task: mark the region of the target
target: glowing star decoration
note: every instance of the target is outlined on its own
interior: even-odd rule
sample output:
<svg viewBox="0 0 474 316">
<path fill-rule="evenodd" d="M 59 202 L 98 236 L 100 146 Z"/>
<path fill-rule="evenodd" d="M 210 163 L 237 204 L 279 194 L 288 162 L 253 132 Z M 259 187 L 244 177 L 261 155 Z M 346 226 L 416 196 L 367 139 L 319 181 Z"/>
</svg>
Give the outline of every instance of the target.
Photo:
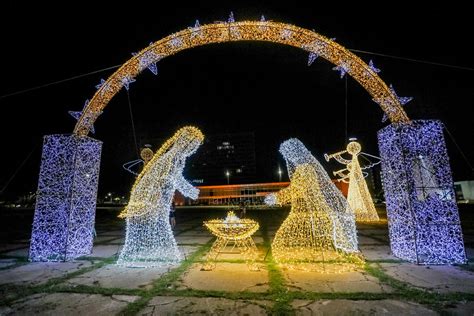
<svg viewBox="0 0 474 316">
<path fill-rule="evenodd" d="M 99 89 L 103 87 L 106 82 L 105 80 L 101 78 L 100 83 L 95 86 L 97 90 L 98 89 Z"/>
<path fill-rule="evenodd" d="M 316 53 L 310 52 L 308 56 L 308 61 L 307 65 L 310 66 L 311 66 L 311 65 L 318 57 L 318 55 Z"/>
<path fill-rule="evenodd" d="M 195 23 L 194 27 L 188 27 L 188 29 L 192 32 L 191 34 L 191 38 L 193 38 L 197 36 L 202 37 L 203 35 L 200 23 L 199 24 L 199 20 L 196 20 Z"/>
<path fill-rule="evenodd" d="M 135 79 L 128 76 L 125 77 L 121 79 L 123 80 L 121 80 L 123 85 L 126 89 L 128 92 L 129 88 L 129 85 L 137 80 L 135 80 Z"/>
<path fill-rule="evenodd" d="M 402 106 L 413 100 L 413 97 L 399 97 L 396 93 L 392 85 L 390 85 L 390 90 L 392 93 L 397 99 Z M 391 101 L 392 100 L 382 99 L 374 99 L 374 101 L 380 105 L 383 103 L 390 103 Z M 383 116 L 382 121 L 383 122 L 387 121 L 388 117 L 386 111 Z"/>
<path fill-rule="evenodd" d="M 68 112 L 71 116 L 77 120 L 78 120 L 82 117 L 84 110 L 87 106 L 89 104 L 89 100 L 86 100 L 84 104 L 83 110 L 81 111 L 68 111 Z M 92 134 L 95 134 L 95 130 L 93 125 L 91 123 L 90 127 L 89 127 Z M 101 114 L 100 112 L 97 116 Z"/>
<path fill-rule="evenodd" d="M 183 44 L 183 42 L 181 38 L 179 37 L 174 37 L 176 38 L 172 38 L 169 42 L 170 47 L 174 48 L 178 48 L 182 46 Z"/>
<path fill-rule="evenodd" d="M 379 102 L 380 107 L 386 112 L 392 122 L 408 123 L 409 119 L 397 98 L 380 77 L 362 60 L 347 49 L 329 38 L 310 30 L 284 23 L 265 20 L 266 32 L 261 31 L 262 23 L 259 19 L 255 21 L 242 21 L 236 22 L 231 19 L 224 21 L 201 25 L 202 36 L 196 36 L 193 30 L 186 28 L 157 41 L 145 48 L 126 62 L 109 77 L 106 82 L 108 89 L 97 91 L 73 130 L 76 135 L 86 135 L 89 131 L 89 124 L 93 122 L 94 115 L 101 112 L 108 104 L 111 99 L 123 88 L 122 79 L 126 77 L 136 78 L 141 71 L 139 64 L 139 57 L 149 51 L 156 53 L 157 58 L 163 59 L 184 50 L 211 44 L 216 44 L 237 41 L 252 41 L 259 42 L 263 41 L 278 44 L 282 44 L 303 49 L 318 54 L 322 58 L 337 66 L 343 61 L 347 62 L 351 67 L 347 73 L 349 75 L 366 89 L 373 99 Z M 238 31 L 239 35 L 234 34 L 233 30 Z M 180 43 L 180 45 L 171 45 L 170 42 L 175 44 Z"/>
<path fill-rule="evenodd" d="M 227 23 L 235 23 L 235 20 L 233 12 L 231 11 L 227 20 Z"/>
<path fill-rule="evenodd" d="M 227 22 L 229 25 L 229 32 L 231 37 L 236 38 L 240 38 L 241 36 L 239 29 L 239 27 L 232 24 L 235 24 L 235 20 L 233 12 L 231 11 L 228 20 L 227 18 Z"/>
<path fill-rule="evenodd" d="M 203 265 L 202 270 L 211 270 L 215 268 L 218 255 L 223 252 L 229 253 L 226 249 L 227 246 L 233 246 L 231 250 L 237 250 L 233 253 L 240 253 L 246 261 L 251 270 L 258 270 L 258 267 L 255 262 L 258 255 L 258 250 L 251 236 L 258 230 L 259 225 L 256 221 L 249 219 L 241 219 L 235 215 L 233 211 L 229 211 L 225 219 L 218 219 L 206 221 L 204 223 L 211 233 L 217 237 L 217 238 L 206 257 L 206 261 Z"/>
<path fill-rule="evenodd" d="M 148 50 L 141 54 L 133 53 L 132 52 L 132 56 L 138 56 L 138 69 L 141 73 L 144 69 L 148 68 L 153 74 L 157 75 L 157 62 L 161 60 L 164 57 L 160 54 L 158 54 L 151 50 Z M 152 41 L 149 46 L 153 45 Z"/>
<path fill-rule="evenodd" d="M 343 78 L 348 71 L 349 71 L 350 67 L 347 63 L 344 62 L 337 66 L 332 68 L 332 70 L 341 72 L 340 73 L 340 78 Z"/>
<path fill-rule="evenodd" d="M 347 146 L 346 150 L 330 155 L 325 155 L 326 160 L 328 161 L 332 158 L 336 159 L 339 162 L 347 166 L 347 168 L 334 172 L 334 175 L 341 177 L 340 181 L 348 182 L 349 186 L 347 200 L 350 208 L 354 213 L 357 221 L 380 221 L 372 199 L 369 192 L 361 167 L 358 160 L 358 157 L 361 151 L 361 147 L 358 142 L 352 141 Z M 346 160 L 340 156 L 346 153 L 352 154 L 352 160 Z"/>
<path fill-rule="evenodd" d="M 382 71 L 374 66 L 376 65 L 374 65 L 372 60 L 370 60 L 368 65 L 371 70 L 376 73 L 380 73 Z"/>
<path fill-rule="evenodd" d="M 298 139 L 289 139 L 280 145 L 280 152 L 285 158 L 291 183 L 288 187 L 266 197 L 265 202 L 270 205 L 291 203 L 290 213 L 278 230 L 272 244 L 272 252 L 276 262 L 288 267 L 323 272 L 341 272 L 357 268 L 363 261 L 358 250 L 356 230 L 354 215 L 350 210 L 345 199 L 336 187 L 320 164 Z"/>
<path fill-rule="evenodd" d="M 137 178 L 132 189 L 129 203 L 119 217 L 126 218 L 126 234 L 125 243 L 118 260 L 117 264 L 134 267 L 145 267 L 156 266 L 180 261 L 182 256 L 178 249 L 169 221 L 169 214 L 174 192 L 177 190 L 185 196 L 194 199 L 198 197 L 199 190 L 185 180 L 182 174 L 186 158 L 193 154 L 203 141 L 204 137 L 200 130 L 194 127 L 186 126 L 177 131 L 174 136 L 167 140 L 144 167 Z"/>
<path fill-rule="evenodd" d="M 263 32 L 267 30 L 269 28 L 266 25 L 266 20 L 264 15 L 261 15 L 260 21 L 262 24 L 259 28 L 259 30 Z"/>
<path fill-rule="evenodd" d="M 68 261 L 84 255 L 90 255 L 92 251 L 98 180 L 102 142 L 98 141 L 86 136 L 68 135 L 47 135 L 44 139 L 33 224 L 29 254 L 29 261 Z"/>
<path fill-rule="evenodd" d="M 288 29 L 283 29 L 281 32 L 281 38 L 285 40 L 287 40 L 291 38 L 293 34 L 293 31 Z"/>
<path fill-rule="evenodd" d="M 382 159 L 382 181 L 385 194 L 389 229 L 390 243 L 393 254 L 402 259 L 421 264 L 460 264 L 467 263 L 460 221 L 453 185 L 443 133 L 443 126 L 440 121 L 432 120 L 418 120 L 405 124 L 393 124 L 389 125 L 378 132 L 378 140 L 380 152 Z"/>
</svg>

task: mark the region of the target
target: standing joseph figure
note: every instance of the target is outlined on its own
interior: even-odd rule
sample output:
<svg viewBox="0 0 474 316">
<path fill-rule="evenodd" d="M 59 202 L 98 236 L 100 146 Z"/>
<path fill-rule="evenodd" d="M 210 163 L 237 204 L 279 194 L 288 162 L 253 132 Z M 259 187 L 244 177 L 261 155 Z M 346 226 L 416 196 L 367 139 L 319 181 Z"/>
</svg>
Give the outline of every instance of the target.
<svg viewBox="0 0 474 316">
<path fill-rule="evenodd" d="M 167 140 L 146 165 L 137 178 L 133 186 L 129 203 L 119 217 L 126 218 L 127 223 L 125 243 L 117 263 L 123 265 L 139 267 L 155 266 L 161 263 L 181 261 L 182 256 L 178 249 L 169 221 L 170 208 L 175 190 L 179 191 L 186 197 L 194 199 L 198 197 L 199 190 L 186 181 L 182 175 L 186 158 L 193 154 L 203 141 L 204 137 L 200 130 L 194 127 L 186 126 L 177 131 L 173 137 Z"/>
</svg>

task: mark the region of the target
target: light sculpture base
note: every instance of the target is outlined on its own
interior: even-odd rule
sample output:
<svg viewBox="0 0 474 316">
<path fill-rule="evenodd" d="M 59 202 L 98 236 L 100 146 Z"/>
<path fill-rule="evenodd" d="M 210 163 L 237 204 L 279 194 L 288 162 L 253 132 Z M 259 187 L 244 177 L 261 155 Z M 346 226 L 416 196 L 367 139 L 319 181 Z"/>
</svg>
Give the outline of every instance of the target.
<svg viewBox="0 0 474 316">
<path fill-rule="evenodd" d="M 169 222 L 168 217 L 158 217 L 140 216 L 138 217 L 131 217 L 127 218 L 126 242 L 118 258 L 117 264 L 122 266 L 142 268 L 167 265 L 179 263 L 184 258 L 179 250 Z"/>
<path fill-rule="evenodd" d="M 67 261 L 92 252 L 94 225 L 99 171 L 102 142 L 85 136 L 67 135 L 49 135 L 44 137 L 43 149 L 38 188 L 29 255 L 29 261 Z"/>
<path fill-rule="evenodd" d="M 361 254 L 358 252 L 351 253 L 342 251 L 334 247 L 333 236 L 329 230 L 333 227 L 331 218 L 322 213 L 310 212 L 291 212 L 276 233 L 272 246 L 273 257 L 280 266 L 287 269 L 317 272 L 322 273 L 339 273 L 353 271 L 359 269 L 364 265 L 365 261 Z"/>
<path fill-rule="evenodd" d="M 250 269 L 255 271 L 259 270 L 258 266 L 255 262 L 258 256 L 258 250 L 251 236 L 258 230 L 259 224 L 253 220 L 249 219 L 239 219 L 231 210 L 225 219 L 221 220 L 215 220 L 205 221 L 204 224 L 217 238 L 206 257 L 206 262 L 203 264 L 202 269 L 207 271 L 215 269 L 217 257 L 222 253 L 236 253 L 241 254 Z M 233 246 L 230 250 L 226 251 L 227 246 Z"/>
<path fill-rule="evenodd" d="M 442 122 L 434 120 L 420 120 L 405 124 L 391 124 L 378 132 L 378 139 L 382 162 L 382 180 L 385 193 L 391 248 L 394 255 L 402 259 L 420 264 L 443 264 L 466 263 L 466 258 L 458 210 L 453 189 L 453 183 L 443 133 Z"/>
</svg>

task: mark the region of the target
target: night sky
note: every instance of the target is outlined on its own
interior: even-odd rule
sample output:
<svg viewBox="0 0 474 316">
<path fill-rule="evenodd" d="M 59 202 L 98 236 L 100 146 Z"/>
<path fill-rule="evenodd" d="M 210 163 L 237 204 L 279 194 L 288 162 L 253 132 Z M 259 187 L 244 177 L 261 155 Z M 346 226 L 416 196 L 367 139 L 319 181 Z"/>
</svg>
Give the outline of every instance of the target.
<svg viewBox="0 0 474 316">
<path fill-rule="evenodd" d="M 290 137 L 299 137 L 323 164 L 322 153 L 338 151 L 345 147 L 345 82 L 326 60 L 318 59 L 311 67 L 307 67 L 307 53 L 300 49 L 259 42 L 241 42 L 200 47 L 185 51 L 160 61 L 158 77 L 145 70 L 131 86 L 130 97 L 138 139 L 170 137 L 180 126 L 191 124 L 197 126 L 206 134 L 241 132 L 256 132 L 258 178 L 262 181 L 275 180 L 277 165 L 282 163 L 278 151 L 279 143 Z M 286 22 L 317 31 L 324 36 L 333 37 L 346 48 L 473 68 L 472 50 L 468 48 L 472 25 L 463 9 L 405 13 L 397 12 L 391 18 L 373 11 L 360 15 L 323 15 L 324 11 L 305 7 L 290 8 L 286 6 L 262 5 L 229 5 L 168 10 L 145 10 L 141 15 L 129 13 L 133 18 L 127 20 L 125 14 L 87 15 L 94 7 L 54 8 L 65 12 L 61 15 L 52 12 L 39 14 L 25 13 L 22 7 L 7 5 L 0 20 L 2 35 L 2 77 L 1 96 L 18 91 L 121 64 L 149 43 L 194 24 L 196 18 L 203 24 L 226 19 L 232 9 L 237 20 L 258 19 L 262 13 L 270 20 Z M 92 97 L 101 78 L 107 78 L 114 70 L 103 72 L 20 94 L 0 98 L 2 148 L 0 166 L 0 191 L 26 158 L 25 164 L 4 191 L 5 196 L 36 190 L 43 134 L 72 133 L 75 121 L 66 111 L 81 110 L 85 100 Z M 404 107 L 411 119 L 442 119 L 472 165 L 474 160 L 474 108 L 473 71 L 424 64 L 361 53 L 355 53 L 368 63 L 371 58 L 381 71 L 380 76 L 388 84 L 393 84 L 399 96 L 413 96 L 414 100 Z M 132 132 L 126 91 L 122 90 L 113 99 L 95 124 L 96 134 L 91 136 L 104 142 L 99 184 L 100 194 L 110 191 L 127 194 L 134 178 L 121 168 L 123 163 L 137 158 Z M 348 136 L 358 138 L 366 152 L 378 155 L 375 132 L 386 125 L 381 123 L 382 111 L 363 88 L 350 77 L 348 83 Z M 449 136 L 445 134 L 455 180 L 473 179 L 474 175 Z M 14 18 L 14 23 L 6 22 L 5 15 Z"/>
</svg>

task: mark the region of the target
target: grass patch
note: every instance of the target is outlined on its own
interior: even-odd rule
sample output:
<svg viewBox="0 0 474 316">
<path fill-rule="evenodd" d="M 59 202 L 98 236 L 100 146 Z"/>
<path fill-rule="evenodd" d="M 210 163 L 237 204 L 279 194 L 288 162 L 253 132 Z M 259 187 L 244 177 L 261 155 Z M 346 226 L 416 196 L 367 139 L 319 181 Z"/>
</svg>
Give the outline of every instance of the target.
<svg viewBox="0 0 474 316">
<path fill-rule="evenodd" d="M 270 297 L 274 302 L 271 312 L 275 315 L 291 315 L 295 313 L 291 307 L 290 303 L 292 299 L 288 292 L 285 278 L 281 271 L 274 260 L 272 255 L 271 246 L 266 225 L 262 225 L 261 228 L 264 245 L 268 250 L 266 257 L 270 290 L 269 289 Z"/>
<path fill-rule="evenodd" d="M 70 279 L 88 272 L 99 268 L 113 262 L 117 259 L 114 257 L 104 259 L 102 261 L 92 265 L 92 266 L 83 268 L 60 277 L 50 279 L 46 283 L 37 285 L 17 285 L 7 284 L 0 287 L 0 293 L 2 293 L 0 301 L 0 305 L 10 305 L 14 301 L 21 297 L 25 297 L 33 294 L 40 293 L 51 293 L 56 291 L 56 286 Z"/>
</svg>

